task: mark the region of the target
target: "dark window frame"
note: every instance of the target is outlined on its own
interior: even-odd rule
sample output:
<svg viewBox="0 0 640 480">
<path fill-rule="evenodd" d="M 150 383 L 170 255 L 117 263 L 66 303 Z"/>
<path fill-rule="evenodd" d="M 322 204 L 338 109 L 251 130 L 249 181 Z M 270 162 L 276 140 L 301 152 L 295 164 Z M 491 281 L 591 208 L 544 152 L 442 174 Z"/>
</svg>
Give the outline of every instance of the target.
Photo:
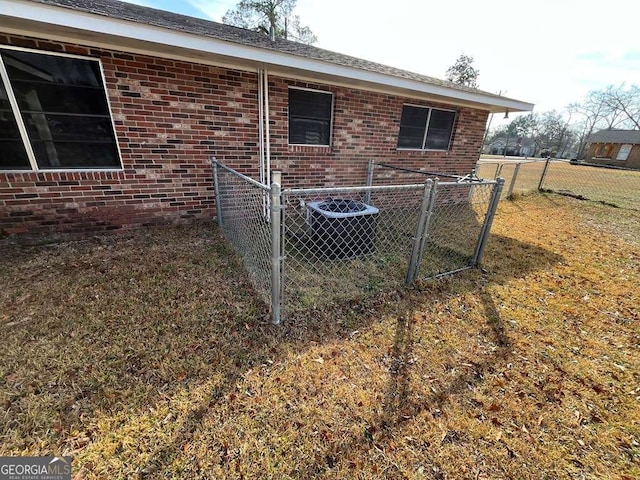
<svg viewBox="0 0 640 480">
<path fill-rule="evenodd" d="M 450 151 L 453 141 L 456 123 L 458 115 L 458 111 L 453 109 L 438 108 L 415 104 L 405 103 L 402 108 L 398 133 L 397 150 L 412 151 L 419 151 L 423 152 L 428 151 Z M 401 134 L 403 127 L 407 128 L 407 124 L 403 126 L 402 121 L 406 107 L 417 109 L 421 109 L 426 111 L 426 117 L 424 126 L 420 126 L 422 137 L 421 147 L 412 147 L 400 146 L 402 139 Z M 432 114 L 434 111 L 439 112 L 444 112 L 453 113 L 453 118 L 451 124 L 451 130 L 448 139 L 446 148 L 427 148 L 427 141 L 429 137 L 428 133 L 430 128 Z M 419 128 L 414 126 L 408 126 L 408 128 Z"/>
<path fill-rule="evenodd" d="M 11 108 L 11 113 L 18 126 L 21 141 L 29 159 L 29 164 L 27 168 L 9 167 L 0 167 L 0 172 L 79 172 L 122 171 L 124 167 L 119 143 L 107 88 L 107 84 L 102 63 L 99 58 L 5 45 L 0 45 L 0 75 L 7 91 Z M 33 113 L 21 106 L 17 96 L 13 81 L 22 82 L 23 80 L 12 80 L 4 55 L 9 59 L 10 51 L 52 57 L 57 57 L 86 62 L 94 62 L 95 79 L 98 86 L 89 86 L 69 84 L 64 88 L 90 88 L 101 94 L 105 109 L 104 113 L 86 114 L 68 113 L 63 110 L 54 112 L 44 111 L 34 113 L 43 116 L 72 116 L 102 119 L 110 128 L 109 139 L 97 141 L 89 139 L 52 139 L 47 141 L 64 144 L 77 143 L 96 143 L 104 144 L 106 149 L 111 151 L 109 162 L 102 165 L 80 165 L 76 166 L 64 165 L 59 166 L 39 165 L 34 146 L 46 140 L 35 138 L 30 131 L 25 119 Z"/>
<path fill-rule="evenodd" d="M 331 147 L 333 138 L 333 126 L 335 102 L 335 94 L 330 91 L 294 86 L 288 86 L 287 109 L 288 122 L 287 135 L 287 145 L 292 146 L 323 147 L 324 148 Z M 327 143 L 291 143 L 291 129 L 292 127 L 291 122 L 292 118 L 291 109 L 291 97 L 290 92 L 293 90 L 314 93 L 321 95 L 329 95 L 331 100 L 328 123 L 328 136 Z M 293 116 L 293 118 L 298 118 L 298 116 Z"/>
</svg>

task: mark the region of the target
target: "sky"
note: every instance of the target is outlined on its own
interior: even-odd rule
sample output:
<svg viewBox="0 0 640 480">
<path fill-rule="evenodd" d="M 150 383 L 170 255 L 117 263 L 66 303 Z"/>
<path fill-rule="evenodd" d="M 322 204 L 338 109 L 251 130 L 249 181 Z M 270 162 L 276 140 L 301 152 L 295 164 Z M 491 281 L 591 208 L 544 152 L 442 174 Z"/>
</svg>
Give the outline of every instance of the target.
<svg viewBox="0 0 640 480">
<path fill-rule="evenodd" d="M 511 0 L 451 0 L 444 2 L 421 0 L 396 0 L 389 2 L 374 0 L 298 0 L 296 11 L 303 25 L 309 26 L 319 39 L 315 46 L 443 79 L 446 71 L 462 53 L 474 57 L 474 66 L 480 70 L 478 81 L 480 89 L 535 104 L 535 112 L 554 110 L 562 112 L 568 104 L 579 101 L 591 90 L 603 89 L 612 84 L 640 84 L 640 29 L 637 22 L 640 6 L 637 0 L 609 0 L 605 2 L 590 0 L 541 0 L 515 2 Z M 129 0 L 134 3 L 213 20 L 220 21 L 225 12 L 236 4 L 236 0 Z M 496 115 L 495 126 L 505 122 Z"/>
</svg>

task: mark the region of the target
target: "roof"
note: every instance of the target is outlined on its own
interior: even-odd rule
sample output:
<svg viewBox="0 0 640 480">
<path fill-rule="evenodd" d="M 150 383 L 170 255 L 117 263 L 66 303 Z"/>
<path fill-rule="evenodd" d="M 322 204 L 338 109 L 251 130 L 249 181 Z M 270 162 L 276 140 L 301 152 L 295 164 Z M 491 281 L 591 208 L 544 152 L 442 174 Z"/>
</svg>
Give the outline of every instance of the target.
<svg viewBox="0 0 640 480">
<path fill-rule="evenodd" d="M 640 144 L 640 130 L 624 130 L 609 129 L 605 130 L 601 130 L 589 136 L 587 142 L 590 143 L 606 143 L 629 144 Z"/>
<path fill-rule="evenodd" d="M 81 39 L 94 40 L 101 36 L 110 38 L 112 45 L 116 38 L 134 40 L 164 46 L 168 54 L 173 46 L 184 50 L 194 50 L 231 59 L 251 60 L 256 65 L 262 64 L 261 68 L 284 67 L 316 76 L 336 76 L 348 81 L 358 80 L 360 86 L 377 85 L 410 90 L 420 93 L 430 93 L 437 97 L 460 100 L 493 111 L 529 111 L 533 108 L 532 104 L 451 83 L 443 80 L 292 41 L 281 39 L 272 40 L 266 35 L 245 29 L 129 3 L 113 0 L 0 0 L 0 12 L 12 18 L 13 25 L 21 26 L 15 20 L 25 20 L 24 27 L 28 34 L 59 33 L 63 36 L 73 30 L 77 40 L 79 31 L 86 31 Z M 211 42 L 200 42 L 172 35 L 158 35 L 158 29 L 215 41 Z M 0 15 L 0 29 L 7 23 Z M 36 23 L 47 24 L 46 28 L 38 27 Z M 241 45 L 246 49 L 233 48 Z"/>
</svg>

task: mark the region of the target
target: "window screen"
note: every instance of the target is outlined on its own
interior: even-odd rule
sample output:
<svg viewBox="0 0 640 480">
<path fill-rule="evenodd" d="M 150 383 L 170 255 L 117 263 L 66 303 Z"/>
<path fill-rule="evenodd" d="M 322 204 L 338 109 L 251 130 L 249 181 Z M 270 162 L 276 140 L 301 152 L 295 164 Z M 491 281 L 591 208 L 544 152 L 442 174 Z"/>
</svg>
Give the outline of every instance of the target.
<svg viewBox="0 0 640 480">
<path fill-rule="evenodd" d="M 333 94 L 327 93 L 289 88 L 289 144 L 295 144 L 318 145 L 330 145 L 331 125 L 332 108 Z"/>
<path fill-rule="evenodd" d="M 418 107 L 408 106 L 404 106 L 401 119 L 400 130 L 398 142 L 398 147 L 403 148 L 422 149 L 424 140 L 425 127 L 429 113 L 429 109 Z"/>
<path fill-rule="evenodd" d="M 409 105 L 404 105 L 401 118 L 398 140 L 398 148 L 429 150 L 449 150 L 456 114 L 454 111 L 441 110 Z"/>
<path fill-rule="evenodd" d="M 455 118 L 455 112 L 432 109 L 427 131 L 427 134 L 425 144 L 425 149 L 442 150 L 448 150 Z"/>
</svg>

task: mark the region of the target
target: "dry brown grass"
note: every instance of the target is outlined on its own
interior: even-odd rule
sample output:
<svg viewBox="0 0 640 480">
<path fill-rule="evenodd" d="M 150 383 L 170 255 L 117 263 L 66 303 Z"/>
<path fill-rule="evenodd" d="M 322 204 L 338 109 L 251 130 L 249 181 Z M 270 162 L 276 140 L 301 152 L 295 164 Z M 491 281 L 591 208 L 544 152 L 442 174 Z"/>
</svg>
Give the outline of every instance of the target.
<svg viewBox="0 0 640 480">
<path fill-rule="evenodd" d="M 575 165 L 561 161 L 552 161 L 543 182 L 543 189 L 555 192 L 584 198 L 617 206 L 623 208 L 640 210 L 640 170 L 623 170 L 577 164 Z M 511 161 L 501 161 L 502 157 L 495 158 L 483 156 L 484 161 L 479 163 L 479 176 L 486 178 L 494 178 L 496 171 L 497 163 L 503 164 L 499 175 L 505 179 L 505 187 L 502 195 L 506 196 L 516 169 L 517 163 L 521 163 L 513 190 L 514 193 L 524 193 L 537 190 L 545 165 L 545 160 L 527 160 L 513 161 L 515 157 L 511 157 Z"/>
<path fill-rule="evenodd" d="M 152 229 L 123 236 L 52 245 L 3 249 L 0 260 L 2 347 L 0 355 L 0 455 L 72 454 L 77 478 L 470 478 L 475 479 L 636 478 L 640 476 L 640 364 L 639 342 L 640 222 L 637 213 L 604 206 L 561 197 L 537 195 L 502 204 L 486 254 L 485 273 L 475 271 L 448 280 L 426 283 L 415 289 L 388 293 L 367 304 L 343 304 L 296 319 L 279 328 L 267 324 L 267 311 L 254 297 L 238 266 L 213 227 Z"/>
</svg>

